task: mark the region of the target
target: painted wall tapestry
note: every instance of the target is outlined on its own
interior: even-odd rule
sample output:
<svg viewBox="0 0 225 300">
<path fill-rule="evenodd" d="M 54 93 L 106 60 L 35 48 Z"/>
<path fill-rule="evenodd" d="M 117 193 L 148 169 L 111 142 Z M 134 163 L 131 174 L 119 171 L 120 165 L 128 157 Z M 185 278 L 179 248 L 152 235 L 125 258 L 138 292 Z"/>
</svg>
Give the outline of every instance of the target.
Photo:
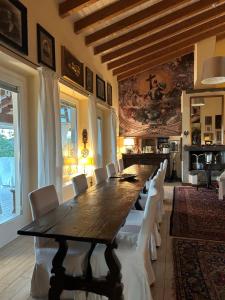
<svg viewBox="0 0 225 300">
<path fill-rule="evenodd" d="M 151 70 L 142 73 L 120 82 L 119 87 L 119 109 L 120 131 L 120 136 L 141 136 L 145 137 L 152 136 L 173 136 L 181 134 L 181 96 L 182 90 L 193 89 L 194 61 L 194 55 L 192 53 L 179 58 L 178 58 L 171 62 L 159 66 Z"/>
</svg>

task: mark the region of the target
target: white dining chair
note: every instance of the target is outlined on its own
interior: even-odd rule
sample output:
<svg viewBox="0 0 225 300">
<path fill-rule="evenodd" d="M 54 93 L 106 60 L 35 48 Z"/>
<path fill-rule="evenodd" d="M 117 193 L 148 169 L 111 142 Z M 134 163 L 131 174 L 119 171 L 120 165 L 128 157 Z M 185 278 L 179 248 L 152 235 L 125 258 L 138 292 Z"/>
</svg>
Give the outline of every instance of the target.
<svg viewBox="0 0 225 300">
<path fill-rule="evenodd" d="M 117 238 L 118 247 L 115 252 L 121 264 L 121 269 L 123 288 L 123 292 L 124 300 L 135 300 L 139 299 L 144 300 L 152 300 L 151 290 L 150 287 L 155 281 L 155 277 L 151 262 L 149 251 L 149 244 L 154 223 L 154 216 L 156 212 L 158 198 L 157 191 L 154 191 L 150 197 L 147 205 L 149 206 L 144 213 L 141 228 L 136 227 L 139 233 L 135 232 L 132 236 L 131 233 L 123 232 L 120 231 Z M 99 244 L 94 251 L 91 260 L 92 270 L 95 277 L 103 276 L 107 274 L 108 270 L 104 257 L 105 245 L 101 245 Z M 101 300 L 106 298 L 95 294 L 89 293 L 88 300 Z"/>
<path fill-rule="evenodd" d="M 72 178 L 74 192 L 75 194 L 75 196 L 77 196 L 84 192 L 88 189 L 88 184 L 87 179 L 85 174 L 82 174 L 78 175 Z"/>
<path fill-rule="evenodd" d="M 119 172 L 122 172 L 124 170 L 124 166 L 123 159 L 118 159 L 118 164 Z"/>
<path fill-rule="evenodd" d="M 158 171 L 157 174 L 152 178 L 150 187 L 148 191 L 146 203 L 147 203 L 149 198 L 150 197 L 152 193 L 157 192 L 157 201 L 158 199 L 156 213 L 154 216 L 154 223 L 153 230 L 151 234 L 151 238 L 149 246 L 151 253 L 151 259 L 153 260 L 157 260 L 157 251 L 156 247 L 162 246 L 161 245 L 161 238 L 160 234 L 158 230 L 157 221 L 158 217 L 157 215 L 158 207 L 160 199 L 160 193 L 159 188 L 160 176 Z M 148 208 L 147 204 L 146 204 L 144 210 L 145 211 L 135 210 L 131 210 L 131 211 L 128 216 L 125 225 L 121 228 L 122 232 L 127 226 L 132 228 L 132 226 L 137 226 L 141 227 L 143 219 L 144 213 Z"/>
<path fill-rule="evenodd" d="M 96 185 L 97 184 L 104 182 L 108 178 L 106 168 L 102 167 L 103 168 L 98 168 L 94 170 L 95 177 L 96 181 Z"/>
<path fill-rule="evenodd" d="M 31 296 L 35 298 L 46 298 L 48 294 L 50 278 L 51 277 L 52 261 L 58 249 L 58 243 L 51 239 L 37 237 L 39 238 L 35 238 L 35 264 L 31 281 Z M 48 185 L 50 186 L 43 187 L 32 192 L 28 195 L 30 202 L 33 220 L 36 221 L 41 217 L 55 209 L 59 206 L 58 197 L 54 185 Z M 90 244 L 82 242 L 70 241 L 68 243 L 68 251 L 64 262 L 64 266 L 67 270 L 67 274 L 74 275 L 83 275 L 83 268 L 87 258 L 88 252 L 90 248 Z M 85 300 L 81 292 L 77 291 L 63 291 L 60 299 L 74 299 L 75 295 L 80 297 L 81 300 Z M 60 217 L 59 222 L 62 221 Z M 57 223 L 57 220 L 53 221 Z"/>
<path fill-rule="evenodd" d="M 116 168 L 114 163 L 110 163 L 106 165 L 106 167 L 108 178 L 109 178 L 116 175 L 117 171 L 116 173 Z"/>
<path fill-rule="evenodd" d="M 225 194 L 225 171 L 224 171 L 220 174 L 221 175 L 217 177 L 217 180 L 219 188 L 218 198 L 219 200 L 223 200 L 223 198 Z"/>
</svg>

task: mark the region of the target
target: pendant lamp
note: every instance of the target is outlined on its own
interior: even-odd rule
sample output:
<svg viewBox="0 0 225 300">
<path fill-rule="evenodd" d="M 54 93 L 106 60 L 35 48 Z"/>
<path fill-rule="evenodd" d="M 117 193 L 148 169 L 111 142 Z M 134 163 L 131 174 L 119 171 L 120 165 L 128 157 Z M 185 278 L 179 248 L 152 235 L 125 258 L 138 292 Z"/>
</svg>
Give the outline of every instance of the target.
<svg viewBox="0 0 225 300">
<path fill-rule="evenodd" d="M 216 84 L 225 83 L 225 57 L 221 56 L 214 56 L 216 57 L 211 57 L 205 60 L 203 64 L 202 74 L 202 78 L 201 83 L 204 84 Z"/>
</svg>

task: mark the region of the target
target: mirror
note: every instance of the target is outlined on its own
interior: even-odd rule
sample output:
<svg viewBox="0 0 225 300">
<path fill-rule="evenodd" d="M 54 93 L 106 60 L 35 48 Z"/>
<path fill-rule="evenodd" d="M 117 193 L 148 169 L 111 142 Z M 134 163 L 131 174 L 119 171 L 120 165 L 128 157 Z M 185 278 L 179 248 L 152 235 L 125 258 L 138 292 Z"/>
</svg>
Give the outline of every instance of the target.
<svg viewBox="0 0 225 300">
<path fill-rule="evenodd" d="M 191 139 L 192 145 L 218 145 L 223 144 L 223 111 L 224 101 L 223 96 L 218 96 L 198 96 L 190 98 L 191 126 Z"/>
</svg>

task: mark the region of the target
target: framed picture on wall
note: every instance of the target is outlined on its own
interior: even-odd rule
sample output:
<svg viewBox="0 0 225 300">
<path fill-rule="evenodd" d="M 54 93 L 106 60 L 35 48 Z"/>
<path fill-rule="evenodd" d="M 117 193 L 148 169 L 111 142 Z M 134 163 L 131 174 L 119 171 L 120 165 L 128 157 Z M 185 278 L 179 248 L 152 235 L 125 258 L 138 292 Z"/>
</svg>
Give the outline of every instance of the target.
<svg viewBox="0 0 225 300">
<path fill-rule="evenodd" d="M 27 26 L 27 8 L 20 2 L 16 0 L 1 0 L 0 3 L 0 41 L 27 55 L 28 53 L 28 47 Z"/>
<path fill-rule="evenodd" d="M 63 46 L 61 48 L 61 59 L 62 67 L 61 65 L 62 72 L 62 76 L 64 76 L 68 78 L 73 81 L 82 86 L 84 86 L 84 72 L 83 63 L 82 63 L 69 51 Z"/>
<path fill-rule="evenodd" d="M 93 93 L 93 73 L 87 66 L 85 69 L 85 86 L 86 90 L 90 92 L 91 93 Z"/>
<path fill-rule="evenodd" d="M 100 99 L 104 101 L 106 101 L 105 90 L 105 81 L 102 79 L 97 75 L 96 76 L 96 96 Z"/>
<path fill-rule="evenodd" d="M 49 33 L 39 24 L 37 24 L 37 42 L 38 58 L 38 62 L 50 68 L 55 71 L 56 68 L 55 63 L 55 40 L 53 36 Z"/>
<path fill-rule="evenodd" d="M 111 83 L 110 85 L 107 81 L 107 103 L 112 106 L 112 88 Z"/>
</svg>

